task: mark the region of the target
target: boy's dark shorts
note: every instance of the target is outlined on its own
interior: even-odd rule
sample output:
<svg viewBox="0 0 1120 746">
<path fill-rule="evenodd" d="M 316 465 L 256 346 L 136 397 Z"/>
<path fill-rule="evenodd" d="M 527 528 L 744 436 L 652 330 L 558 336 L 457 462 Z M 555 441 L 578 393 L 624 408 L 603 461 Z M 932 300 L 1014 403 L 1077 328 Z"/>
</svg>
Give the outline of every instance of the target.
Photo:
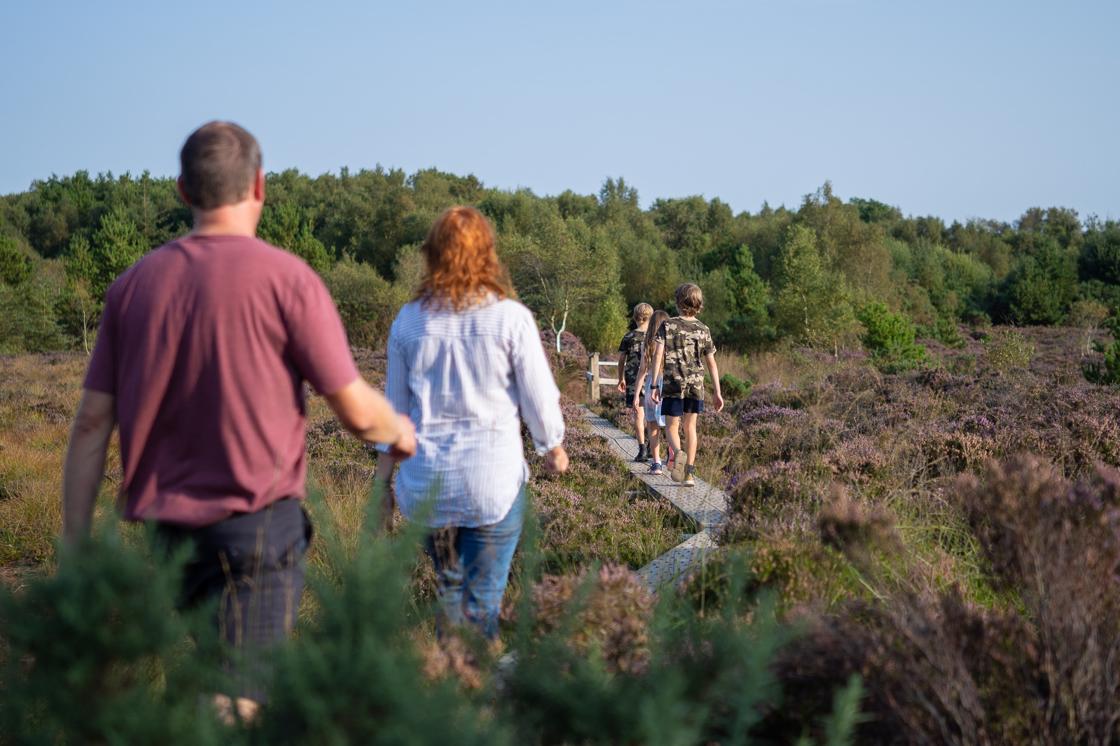
<svg viewBox="0 0 1120 746">
<path fill-rule="evenodd" d="M 702 413 L 704 409 L 704 400 L 693 398 L 667 398 L 662 401 L 662 415 L 668 417 L 679 417 L 686 413 Z"/>
</svg>

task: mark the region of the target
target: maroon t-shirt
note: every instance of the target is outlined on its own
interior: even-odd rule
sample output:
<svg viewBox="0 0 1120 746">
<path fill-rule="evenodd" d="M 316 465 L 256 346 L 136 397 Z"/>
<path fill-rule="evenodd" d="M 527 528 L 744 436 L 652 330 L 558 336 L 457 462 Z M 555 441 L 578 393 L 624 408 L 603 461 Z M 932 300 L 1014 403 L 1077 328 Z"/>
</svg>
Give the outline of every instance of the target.
<svg viewBox="0 0 1120 746">
<path fill-rule="evenodd" d="M 125 519 L 162 521 L 191 526 L 209 525 L 235 513 L 254 512 L 283 497 L 305 497 L 306 468 L 304 379 L 322 394 L 335 393 L 358 377 L 338 312 L 320 278 L 300 258 L 253 238 L 234 236 L 189 236 L 171 242 L 147 255 L 115 281 L 108 291 L 97 342 L 85 380 L 85 388 L 115 395 L 123 471 L 122 495 Z"/>
</svg>

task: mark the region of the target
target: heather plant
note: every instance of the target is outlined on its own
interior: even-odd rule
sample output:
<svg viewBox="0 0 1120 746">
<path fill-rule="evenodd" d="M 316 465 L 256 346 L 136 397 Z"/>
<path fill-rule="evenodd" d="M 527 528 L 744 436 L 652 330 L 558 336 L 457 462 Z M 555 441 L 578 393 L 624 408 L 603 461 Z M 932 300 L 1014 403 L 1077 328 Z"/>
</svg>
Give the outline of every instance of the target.
<svg viewBox="0 0 1120 746">
<path fill-rule="evenodd" d="M 988 366 L 1001 375 L 1016 370 L 1028 368 L 1034 356 L 1035 346 L 1019 331 L 1013 328 L 994 329 L 984 341 Z"/>
<path fill-rule="evenodd" d="M 1101 354 L 1101 358 L 1085 362 L 1082 367 L 1085 378 L 1094 383 L 1105 385 L 1115 385 L 1120 384 L 1120 314 L 1116 314 L 1104 322 L 1106 327 L 1113 337 L 1109 343 L 1095 342 L 1093 346 L 1097 352 Z"/>
<path fill-rule="evenodd" d="M 796 630 L 780 621 L 774 599 L 740 592 L 727 594 L 705 615 L 697 615 L 686 598 L 667 593 L 650 616 L 648 596 L 608 567 L 579 579 L 547 580 L 522 601 L 515 638 L 516 662 L 503 685 L 502 711 L 514 725 L 521 743 L 631 743 L 666 744 L 771 742 L 773 734 L 764 727 L 766 714 L 783 705 L 783 691 L 771 668 L 778 651 L 795 639 Z M 833 705 L 804 722 L 802 735 L 818 736 L 830 743 L 847 743 L 858 721 L 859 682 L 850 680 Z M 623 598 L 611 601 L 603 592 L 614 586 Z"/>
</svg>

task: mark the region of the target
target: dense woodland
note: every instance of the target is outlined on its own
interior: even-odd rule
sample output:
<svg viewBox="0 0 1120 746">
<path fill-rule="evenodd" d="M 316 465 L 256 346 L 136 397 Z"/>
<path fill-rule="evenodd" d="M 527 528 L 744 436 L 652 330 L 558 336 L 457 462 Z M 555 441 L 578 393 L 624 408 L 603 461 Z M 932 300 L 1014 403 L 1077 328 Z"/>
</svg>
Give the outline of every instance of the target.
<svg viewBox="0 0 1120 746">
<path fill-rule="evenodd" d="M 493 220 L 519 296 L 536 312 L 543 326 L 566 327 L 593 348 L 612 349 L 627 325 L 627 308 L 642 300 L 671 309 L 674 286 L 688 279 L 704 287 L 707 307 L 703 315 L 721 346 L 745 351 L 789 341 L 833 350 L 866 341 L 869 309 L 950 345 L 958 341 L 958 322 L 1097 326 L 1120 305 L 1120 223 L 1080 217 L 1072 208 L 1030 208 L 1014 223 L 978 220 L 948 225 L 937 217 L 904 217 L 899 209 L 873 199 L 839 199 L 828 182 L 793 209 L 763 205 L 759 211 L 737 213 L 717 198 L 656 199 L 643 211 L 635 188 L 621 179 L 608 179 L 597 196 L 566 192 L 552 197 L 487 188 L 477 178 L 427 170 L 411 174 L 379 168 L 311 177 L 294 170 L 270 174 L 260 236 L 301 256 L 324 277 L 340 305 L 354 345 L 378 346 L 399 304 L 409 297 L 422 269 L 417 249 L 434 217 L 451 203 L 475 204 Z M 0 198 L 0 353 L 91 347 L 106 286 L 145 252 L 188 229 L 190 217 L 168 177 L 78 173 L 34 182 L 28 191 Z"/>
</svg>

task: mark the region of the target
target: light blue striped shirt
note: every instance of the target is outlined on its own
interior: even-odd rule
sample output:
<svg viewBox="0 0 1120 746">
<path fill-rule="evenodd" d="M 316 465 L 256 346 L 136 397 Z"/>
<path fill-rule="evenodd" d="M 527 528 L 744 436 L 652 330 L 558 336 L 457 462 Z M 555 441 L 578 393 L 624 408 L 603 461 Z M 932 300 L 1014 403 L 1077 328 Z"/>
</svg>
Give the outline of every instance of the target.
<svg viewBox="0 0 1120 746">
<path fill-rule="evenodd" d="M 558 393 L 531 311 L 517 301 L 493 299 L 463 312 L 429 309 L 416 300 L 403 306 L 390 330 L 386 395 L 397 411 L 408 414 L 417 427 L 417 454 L 401 463 L 396 480 L 396 495 L 400 509 L 407 518 L 424 517 L 430 526 L 476 527 L 496 523 L 505 517 L 528 478 L 518 415 L 525 420 L 538 454 L 562 444 L 564 428 Z"/>
</svg>

